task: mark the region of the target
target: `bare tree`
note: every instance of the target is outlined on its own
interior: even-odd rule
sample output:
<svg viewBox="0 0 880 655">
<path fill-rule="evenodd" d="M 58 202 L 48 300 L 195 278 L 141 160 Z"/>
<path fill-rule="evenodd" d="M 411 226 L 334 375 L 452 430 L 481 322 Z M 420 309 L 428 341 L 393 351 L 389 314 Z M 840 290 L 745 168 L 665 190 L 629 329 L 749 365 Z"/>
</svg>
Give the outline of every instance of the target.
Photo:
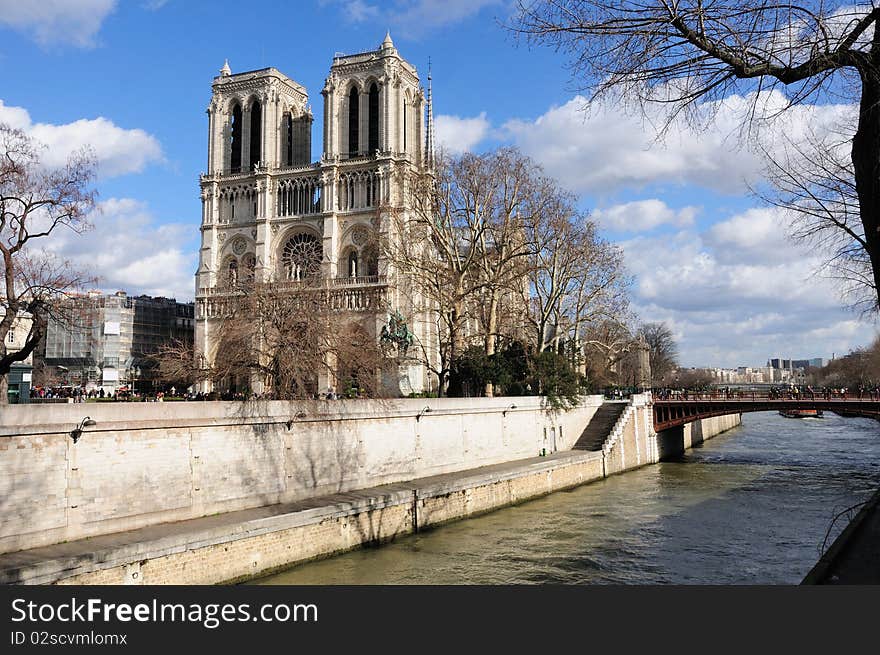
<svg viewBox="0 0 880 655">
<path fill-rule="evenodd" d="M 182 385 L 186 388 L 202 380 L 209 379 L 209 375 L 203 357 L 197 356 L 193 343 L 188 341 L 173 339 L 161 344 L 155 352 L 144 358 L 154 367 L 154 378 L 165 383 Z"/>
<path fill-rule="evenodd" d="M 644 338 L 648 346 L 650 369 L 653 384 L 658 384 L 668 376 L 678 365 L 678 347 L 671 329 L 665 323 L 659 322 L 644 323 L 638 331 Z"/>
<path fill-rule="evenodd" d="M 429 344 L 416 344 L 422 349 L 424 362 L 439 377 L 441 390 L 445 388 L 450 371 L 470 340 L 478 339 L 487 355 L 493 354 L 504 323 L 500 310 L 506 300 L 509 305 L 526 280 L 527 260 L 534 248 L 527 236 L 534 231 L 529 227 L 544 216 L 556 185 L 544 176 L 539 166 L 512 147 L 480 155 L 467 153 L 459 157 L 440 156 L 433 170 L 422 173 L 410 172 L 407 181 L 410 211 L 391 209 L 389 231 L 382 248 L 391 266 L 406 277 L 412 298 L 436 317 L 435 333 L 439 335 L 436 357 Z M 491 395 L 491 385 L 485 390 Z"/>
<path fill-rule="evenodd" d="M 401 277 L 401 292 L 408 297 L 412 311 L 425 313 L 433 324 L 430 331 L 436 336 L 436 344 L 417 340 L 414 347 L 422 364 L 438 377 L 440 395 L 445 391 L 453 364 L 465 347 L 467 312 L 467 299 L 472 296 L 478 283 L 475 273 L 478 253 L 471 245 L 484 226 L 473 222 L 472 214 L 466 211 L 467 205 L 482 202 L 482 197 L 464 199 L 459 192 L 451 158 L 441 154 L 432 171 L 413 170 L 402 172 L 410 206 L 409 212 L 400 207 L 387 207 L 388 227 L 380 246 L 390 269 Z M 405 320 L 412 321 L 415 317 L 403 315 Z"/>
<path fill-rule="evenodd" d="M 792 237 L 809 245 L 826 256 L 820 272 L 838 283 L 843 295 L 853 307 L 868 312 L 876 310 L 878 298 L 862 222 L 859 213 L 859 201 L 852 161 L 848 151 L 853 135 L 848 129 L 841 128 L 821 134 L 809 129 L 805 138 L 796 140 L 785 135 L 779 148 L 762 148 L 766 165 L 765 174 L 770 186 L 753 190 L 755 195 L 767 203 L 783 210 L 792 220 Z"/>
<path fill-rule="evenodd" d="M 529 274 L 530 311 L 528 321 L 537 351 L 558 350 L 563 343 L 584 344 L 586 340 L 598 340 L 593 350 L 602 349 L 598 342 L 609 347 L 615 358 L 620 349 L 617 338 L 603 341 L 608 325 L 620 325 L 629 322 L 628 290 L 630 282 L 625 270 L 622 254 L 618 248 L 599 237 L 596 226 L 587 216 L 575 210 L 571 197 L 560 193 L 529 236 L 534 248 Z M 600 332 L 603 337 L 594 339 Z"/>
<path fill-rule="evenodd" d="M 710 386 L 714 381 L 714 376 L 710 370 L 699 368 L 688 368 L 690 369 L 679 368 L 673 374 L 671 380 L 673 386 L 680 387 L 686 389 L 704 389 Z"/>
<path fill-rule="evenodd" d="M 584 352 L 587 377 L 594 386 L 605 386 L 627 382 L 628 373 L 623 365 L 627 356 L 638 342 L 631 325 L 635 318 L 630 314 L 624 314 L 619 317 L 593 321 L 586 325 L 582 333 L 581 346 Z"/>
<path fill-rule="evenodd" d="M 57 169 L 47 168 L 40 162 L 39 145 L 21 131 L 0 123 L 0 254 L 3 260 L 3 284 L 0 288 L 0 348 L 0 405 L 7 402 L 8 375 L 13 363 L 26 360 L 45 336 L 50 315 L 63 322 L 65 318 L 64 296 L 92 281 L 85 274 L 73 269 L 68 262 L 60 260 L 38 245 L 57 230 L 67 228 L 79 233 L 89 228 L 88 214 L 94 207 L 96 192 L 90 187 L 95 173 L 95 160 L 88 151 L 73 153 L 65 166 Z M 23 346 L 15 352 L 8 352 L 5 337 L 15 321 L 23 318 L 30 321 L 30 327 Z"/>
<path fill-rule="evenodd" d="M 288 285 L 244 283 L 230 289 L 223 302 L 222 316 L 216 328 L 214 352 L 198 354 L 188 343 L 176 342 L 165 346 L 153 359 L 157 362 L 160 379 L 169 382 L 185 382 L 210 381 L 217 388 L 247 396 L 259 389 L 274 399 L 296 399 L 311 398 L 326 391 L 317 387 L 320 372 L 326 373 L 331 380 L 335 380 L 338 393 L 380 398 L 383 393 L 381 373 L 387 361 L 379 344 L 372 313 L 348 311 L 341 300 L 344 290 L 328 288 L 308 281 Z"/>
<path fill-rule="evenodd" d="M 477 231 L 473 245 L 478 255 L 476 262 L 480 284 L 478 308 L 484 351 L 487 356 L 495 354 L 499 336 L 518 336 L 514 334 L 502 334 L 502 322 L 511 333 L 516 331 L 520 321 L 502 321 L 501 308 L 506 299 L 508 312 L 518 313 L 513 299 L 521 296 L 516 292 L 526 287 L 529 258 L 534 252 L 536 243 L 528 237 L 536 232 L 535 226 L 543 221 L 556 204 L 556 197 L 560 192 L 556 183 L 545 176 L 540 166 L 514 148 L 503 148 L 484 155 L 464 155 L 460 161 L 466 180 L 463 186 L 470 187 L 471 193 L 478 188 L 489 188 L 488 205 L 474 208 L 475 213 L 482 212 L 485 228 Z M 487 396 L 493 396 L 493 384 L 487 383 L 485 391 Z M 525 302 L 520 309 L 525 309 L 529 306 Z"/>
<path fill-rule="evenodd" d="M 424 344 L 419 344 L 427 366 L 439 360 L 435 370 L 442 390 L 466 347 L 479 345 L 487 357 L 494 356 L 499 339 L 509 342 L 525 340 L 538 353 L 551 349 L 575 354 L 581 335 L 591 323 L 620 318 L 628 312 L 627 284 L 620 250 L 598 237 L 595 225 L 576 209 L 574 197 L 545 175 L 541 166 L 510 147 L 488 153 L 441 159 L 434 171 L 408 180 L 412 211 L 390 211 L 391 225 L 383 248 L 391 267 L 404 274 L 412 288 L 411 292 L 436 319 L 437 356 Z M 493 395 L 492 382 L 485 384 L 484 394 Z"/>
<path fill-rule="evenodd" d="M 709 2 L 702 0 L 627 0 L 610 3 L 599 0 L 548 0 L 521 3 L 512 29 L 536 42 L 550 44 L 570 55 L 573 73 L 597 94 L 612 92 L 640 103 L 658 101 L 671 108 L 671 115 L 695 109 L 699 102 L 723 98 L 733 91 L 753 91 L 756 104 L 764 91 L 779 86 L 787 86 L 790 105 L 812 99 L 822 100 L 838 94 L 859 105 L 856 128 L 851 143 L 850 156 L 860 219 L 874 290 L 880 280 L 880 43 L 880 33 L 875 29 L 880 10 L 873 2 L 861 5 L 823 1 L 794 4 L 724 0 Z"/>
</svg>

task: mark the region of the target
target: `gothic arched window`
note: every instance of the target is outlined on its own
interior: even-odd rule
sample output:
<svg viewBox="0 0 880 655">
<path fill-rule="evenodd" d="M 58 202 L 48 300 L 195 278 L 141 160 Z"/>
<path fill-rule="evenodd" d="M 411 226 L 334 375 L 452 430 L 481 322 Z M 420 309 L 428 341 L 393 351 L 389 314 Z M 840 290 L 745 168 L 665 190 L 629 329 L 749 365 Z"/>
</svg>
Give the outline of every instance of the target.
<svg viewBox="0 0 880 655">
<path fill-rule="evenodd" d="M 378 250 L 374 243 L 370 243 L 362 251 L 361 275 L 372 276 L 378 276 Z"/>
<path fill-rule="evenodd" d="M 285 113 L 283 120 L 282 130 L 284 138 L 284 155 L 283 164 L 289 166 L 293 164 L 293 120 L 290 113 Z"/>
<path fill-rule="evenodd" d="M 359 93 L 357 87 L 353 86 L 350 91 L 349 96 L 348 136 L 349 140 L 349 156 L 354 157 L 358 155 L 359 151 Z"/>
<path fill-rule="evenodd" d="M 251 104 L 250 127 L 250 167 L 253 168 L 261 159 L 262 113 L 261 103 L 256 100 Z"/>
<path fill-rule="evenodd" d="M 300 233 L 293 236 L 286 242 L 282 250 L 281 262 L 283 278 L 289 280 L 303 280 L 319 276 L 322 256 L 321 242 L 314 235 Z"/>
<path fill-rule="evenodd" d="M 242 149 L 242 108 L 237 102 L 233 107 L 231 121 L 231 137 L 230 141 L 231 153 L 230 166 L 232 172 L 240 172 L 241 167 Z"/>
<path fill-rule="evenodd" d="M 229 260 L 226 271 L 227 275 L 227 282 L 229 286 L 233 286 L 237 285 L 238 281 L 238 263 L 236 259 L 233 258 Z"/>
<path fill-rule="evenodd" d="M 372 154 L 379 149 L 379 91 L 376 83 L 372 83 L 369 93 L 368 114 L 368 153 Z"/>
</svg>

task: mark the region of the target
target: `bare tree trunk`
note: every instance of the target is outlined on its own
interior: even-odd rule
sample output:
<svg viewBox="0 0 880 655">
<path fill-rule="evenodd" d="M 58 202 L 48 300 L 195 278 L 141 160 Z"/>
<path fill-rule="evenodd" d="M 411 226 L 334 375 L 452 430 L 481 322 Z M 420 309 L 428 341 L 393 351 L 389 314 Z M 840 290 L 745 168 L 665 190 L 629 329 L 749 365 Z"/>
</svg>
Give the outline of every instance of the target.
<svg viewBox="0 0 880 655">
<path fill-rule="evenodd" d="M 878 159 L 880 155 L 880 73 L 873 71 L 862 71 L 862 91 L 858 127 L 853 139 L 852 156 L 856 188 L 859 199 L 860 215 L 864 230 L 866 246 L 871 263 L 875 289 L 880 289 L 880 163 Z"/>
<path fill-rule="evenodd" d="M 484 345 L 486 356 L 494 355 L 496 350 L 496 341 L 495 336 L 497 331 L 498 313 L 498 291 L 493 289 L 489 304 Z M 486 383 L 484 391 L 486 397 L 494 397 L 494 384 L 490 381 Z"/>
</svg>

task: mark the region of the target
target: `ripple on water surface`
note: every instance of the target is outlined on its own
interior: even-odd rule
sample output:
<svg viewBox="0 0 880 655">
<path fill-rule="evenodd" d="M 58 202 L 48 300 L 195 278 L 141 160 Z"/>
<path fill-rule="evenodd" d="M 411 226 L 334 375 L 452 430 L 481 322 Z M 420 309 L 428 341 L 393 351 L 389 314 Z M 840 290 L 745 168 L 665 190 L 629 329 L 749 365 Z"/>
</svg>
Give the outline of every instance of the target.
<svg viewBox="0 0 880 655">
<path fill-rule="evenodd" d="M 880 484 L 880 425 L 874 421 L 827 414 L 824 419 L 796 420 L 769 413 L 743 415 L 743 425 L 692 450 L 677 461 L 661 463 L 516 506 L 400 539 L 384 546 L 366 548 L 321 561 L 301 565 L 260 580 L 257 584 L 548 584 L 622 583 L 627 584 L 797 584 L 815 563 L 835 515 L 864 499 Z M 842 518 L 831 529 L 828 544 L 846 524 Z"/>
</svg>

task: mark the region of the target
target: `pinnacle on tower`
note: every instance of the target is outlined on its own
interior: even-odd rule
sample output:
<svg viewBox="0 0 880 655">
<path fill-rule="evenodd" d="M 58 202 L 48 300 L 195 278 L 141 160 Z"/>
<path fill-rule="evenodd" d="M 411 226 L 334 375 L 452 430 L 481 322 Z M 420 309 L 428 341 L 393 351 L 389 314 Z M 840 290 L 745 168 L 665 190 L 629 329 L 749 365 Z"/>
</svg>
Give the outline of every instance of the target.
<svg viewBox="0 0 880 655">
<path fill-rule="evenodd" d="M 223 67 L 220 70 L 221 76 L 230 76 L 231 74 L 231 69 L 228 62 L 228 59 L 225 59 Z"/>
<path fill-rule="evenodd" d="M 381 50 L 393 50 L 394 46 L 393 42 L 390 36 L 390 31 L 386 31 L 386 35 L 381 45 Z"/>
</svg>

